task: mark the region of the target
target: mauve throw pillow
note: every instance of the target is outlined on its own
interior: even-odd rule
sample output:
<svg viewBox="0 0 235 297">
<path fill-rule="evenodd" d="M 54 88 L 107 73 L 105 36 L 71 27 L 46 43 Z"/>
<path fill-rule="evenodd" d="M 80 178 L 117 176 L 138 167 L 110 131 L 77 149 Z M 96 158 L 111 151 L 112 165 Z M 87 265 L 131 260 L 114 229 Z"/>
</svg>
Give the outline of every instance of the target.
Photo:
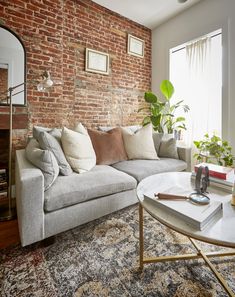
<svg viewBox="0 0 235 297">
<path fill-rule="evenodd" d="M 118 162 L 121 161 L 127 160 L 127 155 L 125 150 L 122 136 L 122 132 L 120 128 L 115 128 L 106 132 L 105 132 L 87 129 L 92 142 L 96 155 L 96 160 L 97 158 L 96 164 L 99 165 L 110 165 Z"/>
</svg>

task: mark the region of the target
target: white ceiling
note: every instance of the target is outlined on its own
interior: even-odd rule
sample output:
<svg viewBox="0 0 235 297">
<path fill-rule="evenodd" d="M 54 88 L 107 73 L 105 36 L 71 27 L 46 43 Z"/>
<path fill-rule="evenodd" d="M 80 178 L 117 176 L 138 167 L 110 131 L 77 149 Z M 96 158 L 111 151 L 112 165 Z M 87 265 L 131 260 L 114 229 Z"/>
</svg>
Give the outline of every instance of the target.
<svg viewBox="0 0 235 297">
<path fill-rule="evenodd" d="M 92 0 L 95 2 L 115 12 L 149 28 L 152 29 L 184 10 L 188 8 L 201 0 L 189 0 L 184 3 L 180 3 L 176 0 Z"/>
</svg>

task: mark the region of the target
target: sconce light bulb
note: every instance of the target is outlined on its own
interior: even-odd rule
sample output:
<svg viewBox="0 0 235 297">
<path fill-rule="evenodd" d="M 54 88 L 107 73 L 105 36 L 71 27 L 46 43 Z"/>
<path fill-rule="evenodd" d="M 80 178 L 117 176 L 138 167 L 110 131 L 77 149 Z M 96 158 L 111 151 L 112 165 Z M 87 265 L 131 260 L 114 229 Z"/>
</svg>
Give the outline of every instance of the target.
<svg viewBox="0 0 235 297">
<path fill-rule="evenodd" d="M 47 87 L 49 87 L 53 86 L 53 81 L 49 78 L 48 77 L 45 81 L 46 88 Z"/>
<path fill-rule="evenodd" d="M 45 89 L 43 84 L 41 83 L 40 82 L 37 86 L 37 90 L 40 92 L 44 91 Z"/>
<path fill-rule="evenodd" d="M 41 92 L 46 91 L 48 87 L 49 88 L 53 86 L 54 82 L 51 80 L 49 71 L 44 71 L 42 75 L 42 80 L 37 86 L 37 90 Z"/>
</svg>

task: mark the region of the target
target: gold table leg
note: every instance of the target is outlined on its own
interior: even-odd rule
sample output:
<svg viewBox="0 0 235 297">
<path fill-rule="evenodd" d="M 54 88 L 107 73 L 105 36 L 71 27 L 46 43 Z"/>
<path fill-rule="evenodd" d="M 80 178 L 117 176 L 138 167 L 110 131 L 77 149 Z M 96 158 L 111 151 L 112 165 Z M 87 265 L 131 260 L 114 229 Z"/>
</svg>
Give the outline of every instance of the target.
<svg viewBox="0 0 235 297">
<path fill-rule="evenodd" d="M 228 294 L 231 297 L 235 297 L 235 295 L 229 287 L 224 279 L 214 266 L 210 261 L 208 258 L 215 257 L 235 256 L 235 252 L 216 252 L 204 253 L 197 244 L 192 238 L 188 237 L 191 242 L 197 251 L 199 253 L 193 254 L 174 255 L 170 256 L 162 256 L 151 258 L 144 258 L 144 247 L 143 224 L 144 219 L 143 214 L 143 208 L 140 202 L 139 204 L 139 246 L 140 250 L 139 261 L 140 269 L 142 272 L 143 268 L 144 263 L 145 264 L 162 262 L 183 260 L 196 259 L 203 258 L 205 262 L 209 267 L 216 277 L 217 279 Z"/>
<path fill-rule="evenodd" d="M 235 295 L 232 291 L 227 284 L 227 283 L 221 275 L 217 270 L 213 264 L 211 263 L 206 254 L 203 253 L 203 252 L 198 245 L 193 239 L 189 238 L 191 242 L 194 246 L 195 248 L 204 260 L 216 277 L 225 290 L 228 294 L 230 296 L 234 297 Z"/>
<path fill-rule="evenodd" d="M 139 256 L 140 266 L 140 270 L 143 270 L 143 262 L 144 246 L 143 229 L 143 208 L 140 202 L 139 205 L 139 240 L 140 252 Z"/>
</svg>

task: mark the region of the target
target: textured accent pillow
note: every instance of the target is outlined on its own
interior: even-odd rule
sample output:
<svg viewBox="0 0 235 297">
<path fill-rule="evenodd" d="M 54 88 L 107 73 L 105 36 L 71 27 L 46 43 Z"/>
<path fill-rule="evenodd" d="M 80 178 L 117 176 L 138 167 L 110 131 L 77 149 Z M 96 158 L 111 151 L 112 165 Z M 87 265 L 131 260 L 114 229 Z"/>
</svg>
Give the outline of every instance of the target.
<svg viewBox="0 0 235 297">
<path fill-rule="evenodd" d="M 101 165 L 110 165 L 118 162 L 121 161 L 127 160 L 127 155 L 124 146 L 121 128 L 115 128 L 107 132 L 97 131 L 88 129 L 88 132 L 92 142 L 96 155 L 96 164 Z"/>
<path fill-rule="evenodd" d="M 94 149 L 92 145 L 90 137 L 87 131 L 80 122 L 75 129 L 75 131 L 68 129 L 64 127 L 62 131 L 62 135 L 61 139 L 62 145 L 66 158 L 73 170 L 79 173 L 87 172 L 93 168 L 96 164 L 96 157 Z"/>
<path fill-rule="evenodd" d="M 64 155 L 64 153 L 62 149 L 60 144 L 56 138 L 50 134 L 44 131 L 45 132 L 40 132 L 38 135 L 38 140 L 39 144 L 42 149 L 51 151 L 54 155 L 58 163 L 61 175 L 69 175 L 73 172 L 71 168 Z"/>
<path fill-rule="evenodd" d="M 158 153 L 159 157 L 164 157 L 168 158 L 179 159 L 176 143 L 176 140 L 174 138 L 170 138 L 170 139 L 161 141 Z"/>
<path fill-rule="evenodd" d="M 42 172 L 44 176 L 44 190 L 45 190 L 49 189 L 56 179 L 59 173 L 59 167 L 57 162 L 53 153 L 48 150 L 44 150 L 40 149 L 39 143 L 34 139 L 31 139 L 27 145 L 25 150 L 27 159 L 34 165 L 39 168 Z"/>
<path fill-rule="evenodd" d="M 47 132 L 51 135 L 61 144 L 61 141 L 62 129 L 53 128 L 53 129 Z"/>
<path fill-rule="evenodd" d="M 33 137 L 38 141 L 39 134 L 42 132 L 49 132 L 53 129 L 50 128 L 38 126 L 34 126 L 33 129 Z"/>
<path fill-rule="evenodd" d="M 156 152 L 152 136 L 152 126 L 151 124 L 143 127 L 139 130 L 134 133 L 130 131 L 130 130 L 126 128 L 122 128 L 123 137 L 125 149 L 127 153 L 129 159 L 159 159 Z"/>
<path fill-rule="evenodd" d="M 60 143 L 61 141 L 61 137 L 62 129 L 55 128 L 51 128 L 39 126 L 34 126 L 33 129 L 33 137 L 38 141 L 39 134 L 42 132 L 47 132 L 51 135 L 55 137 Z"/>
</svg>

